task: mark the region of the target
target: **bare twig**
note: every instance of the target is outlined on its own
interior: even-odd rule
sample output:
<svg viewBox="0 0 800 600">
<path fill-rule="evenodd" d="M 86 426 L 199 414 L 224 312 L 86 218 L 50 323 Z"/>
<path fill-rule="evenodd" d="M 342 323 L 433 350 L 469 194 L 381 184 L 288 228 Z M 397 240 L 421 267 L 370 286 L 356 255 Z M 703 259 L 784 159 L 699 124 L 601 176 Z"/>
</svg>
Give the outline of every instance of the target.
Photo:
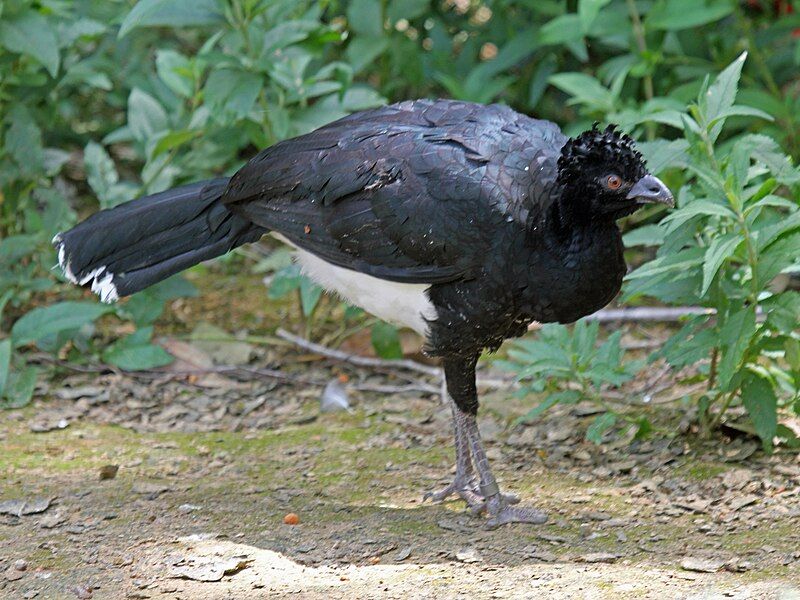
<svg viewBox="0 0 800 600">
<path fill-rule="evenodd" d="M 439 368 L 421 364 L 415 361 L 406 359 L 396 360 L 390 360 L 359 356 L 338 350 L 332 349 L 310 341 L 306 339 L 288 332 L 282 329 L 277 329 L 276 335 L 281 338 L 292 342 L 301 348 L 332 359 L 352 364 L 357 366 L 413 370 L 434 377 L 440 377 L 442 372 Z"/>
</svg>

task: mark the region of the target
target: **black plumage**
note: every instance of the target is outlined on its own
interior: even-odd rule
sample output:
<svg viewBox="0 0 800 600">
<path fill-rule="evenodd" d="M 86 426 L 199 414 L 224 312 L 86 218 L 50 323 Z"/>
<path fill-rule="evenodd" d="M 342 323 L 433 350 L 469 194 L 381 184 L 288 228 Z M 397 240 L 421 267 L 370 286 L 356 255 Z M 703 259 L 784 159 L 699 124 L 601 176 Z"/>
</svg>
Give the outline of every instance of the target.
<svg viewBox="0 0 800 600">
<path fill-rule="evenodd" d="M 625 270 L 617 219 L 634 211 L 644 202 L 672 202 L 668 189 L 647 171 L 630 138 L 612 128 L 591 130 L 569 140 L 554 123 L 533 119 L 500 105 L 485 106 L 463 102 L 418 100 L 353 114 L 308 134 L 279 143 L 260 152 L 231 178 L 186 186 L 99 213 L 55 240 L 67 276 L 111 299 L 137 291 L 177 271 L 255 239 L 267 231 L 279 233 L 293 245 L 328 264 L 396 284 L 423 284 L 436 316 L 425 315 L 426 351 L 442 357 L 449 396 L 453 401 L 459 469 L 454 483 L 434 498 L 456 493 L 489 511 L 494 523 L 541 520 L 541 514 L 509 506 L 511 500 L 500 494 L 483 456 L 473 419 L 478 409 L 474 367 L 481 350 L 496 348 L 505 338 L 521 335 L 531 321 L 569 323 L 604 306 L 618 293 Z M 473 466 L 478 469 L 479 485 L 474 481 Z"/>
</svg>

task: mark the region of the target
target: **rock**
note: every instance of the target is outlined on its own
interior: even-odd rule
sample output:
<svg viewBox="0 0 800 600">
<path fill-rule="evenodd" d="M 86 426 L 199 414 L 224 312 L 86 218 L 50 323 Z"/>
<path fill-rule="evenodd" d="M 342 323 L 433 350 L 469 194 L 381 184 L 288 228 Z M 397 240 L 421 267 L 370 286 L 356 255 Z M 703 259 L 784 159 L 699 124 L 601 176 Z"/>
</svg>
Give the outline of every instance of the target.
<svg viewBox="0 0 800 600">
<path fill-rule="evenodd" d="M 52 529 L 60 525 L 66 521 L 66 517 L 59 511 L 54 512 L 56 513 L 49 514 L 43 517 L 40 521 L 39 526 L 44 529 Z"/>
<path fill-rule="evenodd" d="M 477 551 L 473 548 L 469 548 L 467 549 L 463 549 L 457 552 L 455 556 L 456 560 L 460 562 L 467 563 L 475 563 L 482 562 L 483 559 Z"/>
<path fill-rule="evenodd" d="M 754 503 L 758 501 L 759 497 L 754 495 L 743 495 L 745 496 L 734 497 L 729 503 L 730 508 L 734 511 L 737 511 L 744 507 Z"/>
<path fill-rule="evenodd" d="M 117 474 L 119 469 L 119 465 L 105 465 L 100 468 L 99 473 L 99 480 L 101 481 L 114 479 Z"/>
<path fill-rule="evenodd" d="M 725 561 L 720 559 L 709 559 L 693 557 L 685 557 L 680 564 L 681 568 L 688 571 L 712 573 L 715 573 L 721 570 L 725 566 Z"/>
<path fill-rule="evenodd" d="M 412 550 L 412 546 L 407 547 L 403 548 L 396 553 L 395 560 L 399 561 L 405 560 L 411 556 Z"/>
<path fill-rule="evenodd" d="M 7 514 L 19 517 L 43 512 L 47 510 L 52 502 L 53 498 L 40 497 L 29 500 L 20 499 L 16 499 L 0 502 L 0 514 Z"/>
<path fill-rule="evenodd" d="M 616 554 L 599 552 L 600 553 L 593 553 L 585 554 L 579 558 L 584 562 L 591 563 L 611 563 L 616 561 L 620 556 Z"/>
<path fill-rule="evenodd" d="M 219 581 L 225 576 L 232 575 L 248 567 L 253 560 L 241 557 L 235 557 L 228 559 L 222 559 L 214 557 L 189 557 L 183 563 L 172 568 L 172 576 L 178 578 L 183 578 L 197 581 L 210 582 Z"/>
</svg>

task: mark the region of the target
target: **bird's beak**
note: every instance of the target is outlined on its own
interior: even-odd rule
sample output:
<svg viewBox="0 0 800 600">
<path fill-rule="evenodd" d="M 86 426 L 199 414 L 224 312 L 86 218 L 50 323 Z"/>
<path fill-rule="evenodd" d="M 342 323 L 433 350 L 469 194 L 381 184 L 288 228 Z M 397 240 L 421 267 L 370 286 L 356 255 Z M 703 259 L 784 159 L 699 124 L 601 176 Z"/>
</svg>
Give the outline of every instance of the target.
<svg viewBox="0 0 800 600">
<path fill-rule="evenodd" d="M 631 189 L 626 198 L 641 204 L 661 203 L 674 208 L 674 199 L 670 190 L 659 178 L 648 174 L 640 179 Z"/>
</svg>

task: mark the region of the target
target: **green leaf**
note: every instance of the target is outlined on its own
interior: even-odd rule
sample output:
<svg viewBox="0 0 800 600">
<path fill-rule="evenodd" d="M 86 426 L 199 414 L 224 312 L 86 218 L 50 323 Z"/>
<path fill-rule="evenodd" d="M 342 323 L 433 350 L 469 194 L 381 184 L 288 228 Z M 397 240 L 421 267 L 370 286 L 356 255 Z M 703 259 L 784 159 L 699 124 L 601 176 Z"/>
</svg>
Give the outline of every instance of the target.
<svg viewBox="0 0 800 600">
<path fill-rule="evenodd" d="M 14 104 L 8 114 L 7 120 L 10 124 L 5 140 L 5 149 L 14 160 L 18 168 L 24 175 L 33 176 L 41 172 L 44 168 L 44 151 L 42 145 L 42 136 L 41 131 L 28 110 L 23 104 Z"/>
<path fill-rule="evenodd" d="M 765 451 L 771 451 L 773 440 L 777 432 L 777 399 L 773 387 L 769 381 L 749 371 L 742 385 L 741 394 L 742 401 L 752 421 L 756 431 L 762 442 Z"/>
<path fill-rule="evenodd" d="M 276 273 L 273 277 L 269 285 L 268 296 L 271 299 L 278 299 L 283 297 L 300 287 L 302 279 L 299 266 L 294 264 L 290 264 Z"/>
<path fill-rule="evenodd" d="M 657 246 L 662 244 L 664 239 L 664 233 L 663 228 L 659 225 L 644 225 L 630 231 L 623 235 L 623 240 L 625 247 L 629 248 L 637 246 Z"/>
<path fill-rule="evenodd" d="M 424 15 L 430 8 L 431 0 L 393 0 L 388 4 L 387 15 L 390 21 L 394 23 L 401 19 L 405 19 L 410 21 Z"/>
<path fill-rule="evenodd" d="M 128 101 L 128 125 L 135 139 L 141 142 L 146 142 L 168 128 L 168 118 L 165 110 L 155 98 L 138 88 L 134 88 L 131 92 Z"/>
<path fill-rule="evenodd" d="M 11 338 L 15 347 L 19 347 L 57 333 L 64 331 L 77 329 L 112 311 L 112 307 L 92 302 L 71 302 L 58 303 L 51 306 L 36 308 L 27 313 L 14 323 L 11 332 Z"/>
<path fill-rule="evenodd" d="M 653 29 L 670 30 L 681 30 L 700 26 L 716 21 L 729 15 L 734 11 L 735 3 L 729 0 L 659 0 L 648 13 L 645 21 L 646 27 Z"/>
<path fill-rule="evenodd" d="M 371 332 L 371 339 L 373 347 L 380 358 L 388 359 L 401 359 L 403 355 L 400 343 L 398 329 L 394 326 L 384 322 L 378 322 L 373 325 Z"/>
<path fill-rule="evenodd" d="M 193 139 L 201 135 L 202 131 L 182 130 L 177 131 L 170 131 L 161 136 L 155 144 L 151 152 L 151 159 L 155 159 L 163 153 L 180 146 Z"/>
<path fill-rule="evenodd" d="M 381 4 L 380 0 L 351 0 L 348 5 L 347 14 L 348 25 L 353 31 L 361 35 L 376 37 L 382 36 L 383 31 L 382 14 Z"/>
<path fill-rule="evenodd" d="M 723 391 L 727 389 L 734 375 L 740 368 L 746 352 L 755 333 L 756 327 L 755 310 L 751 307 L 745 307 L 728 316 L 724 324 L 719 331 L 719 340 L 723 348 L 722 357 L 719 363 L 718 370 L 719 386 Z"/>
<path fill-rule="evenodd" d="M 204 86 L 205 101 L 214 117 L 222 123 L 226 123 L 245 118 L 250 112 L 263 86 L 263 80 L 261 76 L 248 72 L 230 69 L 219 69 L 212 72 Z"/>
<path fill-rule="evenodd" d="M 194 80 L 192 68 L 192 62 L 185 56 L 175 51 L 166 49 L 161 49 L 156 52 L 156 68 L 159 78 L 175 93 L 185 98 L 191 98 L 194 93 Z"/>
<path fill-rule="evenodd" d="M 595 78 L 583 73 L 571 72 L 573 73 L 562 73 L 554 75 L 549 78 L 550 83 L 572 96 L 570 103 L 581 103 L 604 112 L 613 112 L 616 102 L 616 97 Z"/>
<path fill-rule="evenodd" d="M 123 338 L 121 345 L 115 345 L 103 352 L 102 357 L 105 362 L 127 371 L 135 371 L 151 369 L 169 364 L 174 361 L 174 357 L 167 352 L 162 347 L 152 344 L 128 345 Z"/>
<path fill-rule="evenodd" d="M 515 425 L 532 421 L 538 416 L 550 408 L 560 403 L 567 404 L 573 404 L 579 401 L 582 397 L 579 391 L 575 390 L 565 390 L 550 394 L 547 398 L 540 403 L 525 414 L 517 418 L 514 422 Z"/>
<path fill-rule="evenodd" d="M 30 9 L 13 18 L 3 15 L 0 21 L 0 44 L 10 51 L 30 56 L 44 66 L 53 77 L 57 76 L 60 60 L 57 37 L 55 30 L 47 19 L 36 10 Z"/>
<path fill-rule="evenodd" d="M 225 22 L 217 0 L 139 0 L 122 22 L 118 36 L 121 38 L 137 27 L 162 26 L 182 27 L 220 24 Z"/>
<path fill-rule="evenodd" d="M 581 41 L 583 37 L 580 18 L 577 14 L 571 13 L 567 13 L 559 16 L 551 20 L 540 28 L 540 37 L 539 42 L 544 45 L 559 44 L 564 44 Z"/>
<path fill-rule="evenodd" d="M 705 296 L 716 274 L 725 260 L 734 254 L 739 245 L 743 242 L 743 238 L 739 235 L 733 233 L 720 236 L 714 239 L 706 250 L 703 266 L 703 280 L 700 295 Z"/>
<path fill-rule="evenodd" d="M 721 129 L 721 123 L 717 122 L 726 111 L 730 110 L 734 103 L 738 89 L 738 85 L 743 65 L 747 56 L 747 52 L 743 52 L 738 58 L 721 72 L 709 87 L 704 97 L 699 99 L 707 126 L 713 125 L 711 137 L 715 139 Z"/>
<path fill-rule="evenodd" d="M 39 370 L 34 367 L 27 367 L 21 372 L 10 372 L 5 391 L 6 402 L 0 401 L 0 406 L 7 408 L 21 408 L 29 403 L 33 394 L 38 376 Z"/>
<path fill-rule="evenodd" d="M 586 434 L 586 439 L 591 442 L 597 444 L 602 443 L 603 434 L 616 424 L 617 418 L 615 414 L 610 412 L 606 412 L 596 417 L 587 429 Z"/>
<path fill-rule="evenodd" d="M 588 33 L 592 24 L 603 7 L 609 4 L 611 0 L 579 0 L 578 9 L 578 13 L 581 25 L 581 29 L 584 34 Z"/>
<path fill-rule="evenodd" d="M 300 291 L 301 305 L 304 316 L 308 317 L 312 314 L 320 299 L 323 292 L 323 289 L 307 277 L 302 277 L 300 284 Z"/>
<path fill-rule="evenodd" d="M 10 370 L 11 350 L 12 348 L 10 339 L 0 340 L 0 398 L 3 398 Z"/>
<path fill-rule="evenodd" d="M 669 168 L 681 166 L 688 160 L 688 153 L 689 145 L 686 140 L 679 139 L 670 141 L 662 140 L 656 140 L 652 142 L 641 142 L 637 144 L 637 148 L 643 155 L 650 172 L 656 175 Z"/>
</svg>

